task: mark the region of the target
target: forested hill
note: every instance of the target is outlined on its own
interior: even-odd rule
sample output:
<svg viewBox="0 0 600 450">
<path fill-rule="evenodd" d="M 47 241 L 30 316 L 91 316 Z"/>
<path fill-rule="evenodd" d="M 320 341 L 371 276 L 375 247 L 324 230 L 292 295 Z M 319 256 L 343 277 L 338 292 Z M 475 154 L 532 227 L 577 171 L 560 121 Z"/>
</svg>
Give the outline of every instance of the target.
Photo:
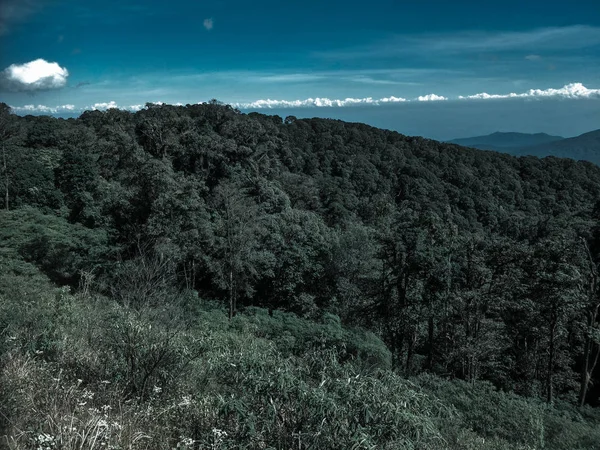
<svg viewBox="0 0 600 450">
<path fill-rule="evenodd" d="M 63 120 L 46 117 L 11 117 L 21 130 L 9 141 L 13 144 L 8 169 L 13 175 L 10 203 L 15 207 L 25 204 L 56 209 L 73 203 L 71 186 L 60 181 L 69 158 L 81 158 L 87 169 L 89 202 L 70 209 L 71 219 L 93 226 L 96 221 L 115 224 L 116 219 L 106 208 L 107 198 L 98 189 L 118 186 L 137 187 L 137 193 L 130 189 L 127 194 L 142 216 L 127 217 L 144 224 L 154 200 L 151 193 L 140 190 L 140 183 L 149 182 L 147 171 L 159 172 L 157 183 L 175 178 L 202 184 L 209 193 L 224 180 L 255 186 L 279 190 L 293 208 L 316 212 L 331 226 L 349 222 L 377 223 L 384 213 L 401 206 L 424 212 L 428 211 L 467 230 L 486 228 L 504 234 L 517 222 L 530 218 L 591 210 L 599 191 L 599 169 L 593 165 L 560 159 L 514 158 L 505 155 L 473 150 L 358 124 L 350 124 L 335 120 L 282 118 L 253 113 L 245 115 L 225 106 L 207 104 L 185 107 L 153 106 L 136 114 L 116 110 L 86 112 L 78 119 Z"/>
<path fill-rule="evenodd" d="M 393 369 L 408 376 L 425 372 L 472 381 L 485 379 L 506 390 L 551 401 L 559 397 L 577 403 L 598 404 L 600 389 L 598 326 L 599 287 L 596 270 L 599 253 L 596 203 L 600 198 L 600 167 L 590 163 L 554 158 L 517 157 L 472 149 L 337 120 L 284 118 L 253 113 L 246 115 L 230 107 L 213 102 L 182 107 L 149 105 L 135 114 L 121 110 L 87 111 L 75 120 L 11 115 L 4 104 L 1 115 L 3 210 L 0 222 L 2 255 L 35 265 L 55 283 L 93 290 L 126 305 L 160 305 L 172 290 L 191 290 L 227 306 L 230 316 L 250 305 L 291 312 L 306 318 L 318 318 L 325 312 L 338 315 L 344 324 L 366 327 L 381 337 L 391 352 Z"/>
</svg>

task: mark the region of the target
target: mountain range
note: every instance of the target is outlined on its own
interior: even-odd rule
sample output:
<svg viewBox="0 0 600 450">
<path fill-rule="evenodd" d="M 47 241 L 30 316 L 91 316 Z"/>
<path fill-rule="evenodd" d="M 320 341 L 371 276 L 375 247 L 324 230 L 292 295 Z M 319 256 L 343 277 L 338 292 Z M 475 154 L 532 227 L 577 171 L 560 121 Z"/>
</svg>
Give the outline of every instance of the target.
<svg viewBox="0 0 600 450">
<path fill-rule="evenodd" d="M 540 157 L 552 156 L 587 161 L 600 165 L 600 130 L 596 130 L 571 138 L 567 138 L 541 133 L 532 134 L 512 132 L 496 132 L 488 135 L 475 137 L 454 139 L 446 142 L 483 150 L 491 150 L 510 154 L 516 156 L 525 156 L 530 155 Z"/>
</svg>

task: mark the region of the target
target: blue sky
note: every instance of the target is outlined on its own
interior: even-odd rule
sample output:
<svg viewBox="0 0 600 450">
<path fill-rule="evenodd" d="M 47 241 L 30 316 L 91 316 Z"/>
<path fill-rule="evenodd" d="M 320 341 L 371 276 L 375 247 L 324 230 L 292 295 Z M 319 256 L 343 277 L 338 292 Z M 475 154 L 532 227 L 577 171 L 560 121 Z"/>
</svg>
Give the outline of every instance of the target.
<svg viewBox="0 0 600 450">
<path fill-rule="evenodd" d="M 207 0 L 184 1 L 46 0 L 1 0 L 0 11 L 0 99 L 20 113 L 76 114 L 84 109 L 116 106 L 135 110 L 147 102 L 196 103 L 215 98 L 247 110 L 311 116 L 338 117 L 441 139 L 498 130 L 555 132 L 557 123 L 565 135 L 578 135 L 600 118 L 600 9 L 597 0 L 561 2 L 543 1 L 414 1 L 372 0 L 368 2 L 341 1 Z M 554 123 L 558 108 L 565 120 Z"/>
</svg>

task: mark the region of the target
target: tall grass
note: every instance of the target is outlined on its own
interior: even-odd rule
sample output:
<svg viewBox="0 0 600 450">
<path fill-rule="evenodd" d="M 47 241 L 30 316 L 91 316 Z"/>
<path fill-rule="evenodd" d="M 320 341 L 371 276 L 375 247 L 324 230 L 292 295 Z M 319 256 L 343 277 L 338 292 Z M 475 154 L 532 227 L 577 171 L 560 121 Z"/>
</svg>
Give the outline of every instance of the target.
<svg viewBox="0 0 600 450">
<path fill-rule="evenodd" d="M 426 375 L 409 381 L 389 370 L 389 352 L 373 334 L 344 328 L 335 316 L 326 316 L 316 323 L 287 314 L 251 309 L 229 322 L 226 311 L 193 297 L 165 299 L 165 308 L 132 308 L 101 297 L 78 295 L 53 287 L 47 280 L 13 272 L 0 275 L 0 363 L 0 431 L 2 446 L 11 449 L 372 449 L 590 449 L 600 448 L 600 418 L 591 410 L 584 415 L 567 405 L 549 406 L 497 390 L 485 383 L 470 384 Z"/>
</svg>

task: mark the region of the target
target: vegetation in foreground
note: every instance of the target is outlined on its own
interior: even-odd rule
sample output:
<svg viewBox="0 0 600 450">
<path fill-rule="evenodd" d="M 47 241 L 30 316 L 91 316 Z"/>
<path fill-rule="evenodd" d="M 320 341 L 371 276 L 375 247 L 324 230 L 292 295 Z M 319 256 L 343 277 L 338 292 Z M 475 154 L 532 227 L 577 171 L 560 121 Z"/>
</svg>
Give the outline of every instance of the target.
<svg viewBox="0 0 600 450">
<path fill-rule="evenodd" d="M 250 308 L 230 321 L 226 310 L 189 292 L 168 298 L 163 307 L 127 307 L 112 299 L 57 288 L 31 267 L 2 259 L 0 315 L 2 322 L 2 367 L 0 390 L 3 446 L 10 449 L 165 449 L 169 448 L 248 449 L 336 448 L 343 449 L 595 449 L 600 441 L 600 414 L 592 408 L 578 409 L 560 401 L 552 405 L 497 390 L 486 382 L 448 381 L 430 374 L 406 379 L 390 370 L 391 355 L 380 339 L 368 332 L 343 327 L 336 316 L 325 314 L 319 321 L 309 321 L 290 314 Z"/>
</svg>

